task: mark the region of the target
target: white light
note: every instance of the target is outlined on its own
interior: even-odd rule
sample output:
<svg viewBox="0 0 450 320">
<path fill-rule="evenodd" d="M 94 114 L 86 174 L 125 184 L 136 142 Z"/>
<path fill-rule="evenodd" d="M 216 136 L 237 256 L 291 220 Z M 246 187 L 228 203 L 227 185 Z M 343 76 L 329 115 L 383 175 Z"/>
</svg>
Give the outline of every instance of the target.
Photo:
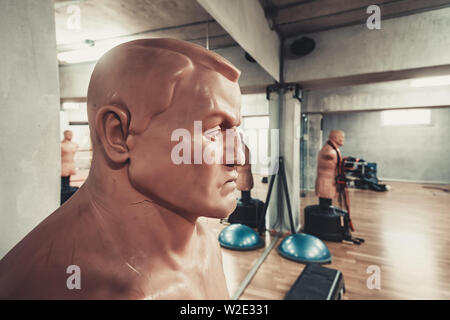
<svg viewBox="0 0 450 320">
<path fill-rule="evenodd" d="M 79 109 L 79 103 L 73 102 L 64 102 L 62 105 L 62 109 L 65 110 L 75 110 Z"/>
<path fill-rule="evenodd" d="M 94 47 L 80 50 L 69 51 L 63 52 L 58 53 L 58 58 L 59 62 L 64 63 L 78 63 L 85 62 L 96 61 L 105 53 L 112 48 L 108 47 L 99 48 L 101 47 Z"/>
<path fill-rule="evenodd" d="M 267 116 L 258 116 L 254 117 L 244 117 L 243 120 L 244 124 L 243 127 L 246 129 L 260 129 L 265 128 L 265 129 L 269 128 L 269 117 Z"/>
<path fill-rule="evenodd" d="M 411 81 L 410 86 L 413 87 L 422 87 L 435 86 L 450 85 L 450 76 L 439 76 L 435 77 L 431 77 L 415 79 Z"/>
<path fill-rule="evenodd" d="M 387 126 L 410 125 L 429 125 L 431 122 L 431 113 L 429 109 L 408 109 L 404 110 L 392 110 L 382 111 L 381 115 L 382 119 L 382 125 Z"/>
</svg>

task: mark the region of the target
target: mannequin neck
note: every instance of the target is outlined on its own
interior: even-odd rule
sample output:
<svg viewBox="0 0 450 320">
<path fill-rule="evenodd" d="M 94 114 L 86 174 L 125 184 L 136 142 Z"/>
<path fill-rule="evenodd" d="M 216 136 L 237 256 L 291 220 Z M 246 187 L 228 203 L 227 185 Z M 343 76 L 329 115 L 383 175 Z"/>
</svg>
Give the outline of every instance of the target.
<svg viewBox="0 0 450 320">
<path fill-rule="evenodd" d="M 335 140 L 331 139 L 328 140 L 328 141 L 333 144 L 336 149 L 338 149 L 340 146 Z"/>
<path fill-rule="evenodd" d="M 90 173 L 83 187 L 93 215 L 99 217 L 104 225 L 102 225 L 101 231 L 121 240 L 119 245 L 123 247 L 123 252 L 131 253 L 136 251 L 143 252 L 149 252 L 155 250 L 161 250 L 166 252 L 183 251 L 197 233 L 197 218 L 189 219 L 159 204 L 152 199 L 139 192 L 131 185 L 128 175 L 128 169 L 127 165 L 120 168 L 114 169 L 107 165 L 105 161 L 94 159 L 92 163 Z"/>
</svg>

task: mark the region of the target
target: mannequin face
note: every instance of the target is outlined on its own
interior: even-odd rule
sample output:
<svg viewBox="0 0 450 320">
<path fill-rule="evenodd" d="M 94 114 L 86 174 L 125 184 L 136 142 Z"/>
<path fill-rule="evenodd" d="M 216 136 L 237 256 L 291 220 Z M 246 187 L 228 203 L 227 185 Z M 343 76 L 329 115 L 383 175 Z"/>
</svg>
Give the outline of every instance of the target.
<svg viewBox="0 0 450 320">
<path fill-rule="evenodd" d="M 345 136 L 343 132 L 339 134 L 338 133 L 336 140 L 336 141 L 339 146 L 343 146 L 345 141 Z"/>
<path fill-rule="evenodd" d="M 240 102 L 241 96 L 238 84 L 230 81 L 217 72 L 203 68 L 199 68 L 191 74 L 177 83 L 171 105 L 167 110 L 153 117 L 148 126 L 140 133 L 133 136 L 129 142 L 129 152 L 130 156 L 129 169 L 130 182 L 138 191 L 175 212 L 184 216 L 189 219 L 194 219 L 200 216 L 223 218 L 230 214 L 236 206 L 236 200 L 233 194 L 236 187 L 235 181 L 237 177 L 236 166 L 217 163 L 208 164 L 203 160 L 201 164 L 194 164 L 194 149 L 200 147 L 204 150 L 209 147 L 215 150 L 223 151 L 219 145 L 210 145 L 217 143 L 209 138 L 211 134 L 225 136 L 225 129 L 233 128 L 239 125 L 240 117 Z M 174 130 L 181 128 L 187 129 L 190 133 L 191 157 L 191 164 L 175 164 L 171 158 L 172 150 L 180 141 L 171 141 L 171 136 Z M 200 136 L 194 134 L 194 121 L 202 121 L 202 132 Z"/>
<path fill-rule="evenodd" d="M 64 139 L 68 141 L 71 141 L 72 137 L 72 131 L 68 130 L 64 131 Z"/>
<path fill-rule="evenodd" d="M 345 135 L 343 131 L 337 130 L 333 130 L 330 132 L 329 139 L 332 141 L 337 145 L 339 146 L 339 147 L 344 145 L 345 139 Z"/>
</svg>

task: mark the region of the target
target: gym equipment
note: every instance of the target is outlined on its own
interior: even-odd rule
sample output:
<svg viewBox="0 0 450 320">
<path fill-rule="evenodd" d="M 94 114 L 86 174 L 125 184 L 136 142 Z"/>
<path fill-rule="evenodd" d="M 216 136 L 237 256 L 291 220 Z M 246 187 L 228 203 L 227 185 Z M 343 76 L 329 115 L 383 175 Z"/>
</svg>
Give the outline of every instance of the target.
<svg viewBox="0 0 450 320">
<path fill-rule="evenodd" d="M 313 205 L 305 207 L 304 211 L 304 232 L 316 236 L 323 240 L 340 242 L 341 241 L 350 241 L 356 244 L 360 244 L 364 242 L 364 239 L 360 238 L 352 237 L 350 230 L 349 217 L 348 212 L 330 205 Z"/>
<path fill-rule="evenodd" d="M 264 209 L 259 221 L 258 233 L 246 225 L 240 224 L 233 224 L 223 229 L 219 236 L 219 242 L 221 246 L 228 249 L 241 251 L 246 250 L 252 250 L 260 248 L 264 246 L 264 242 L 261 237 L 265 230 L 265 219 L 273 188 L 276 176 L 280 173 L 284 192 L 288 209 L 291 230 L 292 234 L 283 239 L 278 249 L 279 254 L 285 258 L 298 262 L 303 263 L 313 262 L 318 263 L 331 263 L 331 254 L 325 244 L 318 238 L 314 236 L 306 234 L 297 234 L 295 230 L 293 220 L 287 184 L 283 157 L 279 157 L 279 168 L 278 173 L 271 176 L 268 192 L 264 204 Z"/>
<path fill-rule="evenodd" d="M 220 245 L 228 249 L 235 250 L 243 251 L 250 250 L 254 250 L 260 248 L 264 246 L 264 241 L 260 237 L 254 230 L 247 226 L 242 224 L 233 224 L 223 229 L 218 238 Z"/>
<path fill-rule="evenodd" d="M 296 233 L 285 238 L 279 246 L 278 251 L 282 256 L 290 260 L 302 263 L 319 263 L 319 264 L 331 262 L 331 255 L 328 249 L 324 243 L 318 238 L 314 236 L 308 234 L 302 233 Z"/>
<path fill-rule="evenodd" d="M 340 153 L 331 141 L 327 141 L 327 144 L 331 146 L 336 152 L 338 159 L 336 166 L 337 175 L 336 178 L 336 187 L 338 192 L 339 200 L 339 204 L 341 208 L 343 201 L 347 210 L 348 224 L 351 231 L 354 231 L 354 227 L 350 215 L 350 201 L 347 188 L 347 179 L 345 173 L 345 162 L 341 158 Z"/>
<path fill-rule="evenodd" d="M 62 176 L 61 179 L 61 186 L 60 201 L 60 205 L 64 204 L 79 188 L 70 186 L 70 176 Z"/>
<path fill-rule="evenodd" d="M 250 191 L 243 191 L 241 199 L 238 200 L 236 209 L 233 212 L 228 218 L 228 222 L 232 224 L 243 224 L 248 226 L 252 228 L 257 228 L 260 220 L 263 214 L 264 206 L 264 202 L 258 199 L 251 198 Z"/>
<path fill-rule="evenodd" d="M 356 188 L 365 190 L 369 189 L 375 191 L 383 192 L 384 191 L 388 191 L 388 186 L 385 184 L 380 184 L 377 175 L 377 164 L 372 162 L 367 163 L 363 159 L 359 159 L 352 157 L 345 157 L 343 160 L 344 171 L 348 180 L 352 181 Z"/>
<path fill-rule="evenodd" d="M 284 300 L 341 300 L 345 291 L 345 286 L 343 276 L 341 272 L 337 270 L 323 267 L 317 264 L 312 263 L 307 265 L 284 298 Z"/>
<path fill-rule="evenodd" d="M 238 176 L 236 183 L 238 190 L 241 190 L 241 199 L 238 200 L 236 208 L 228 218 L 231 225 L 223 229 L 219 235 L 219 242 L 222 247 L 234 250 L 252 250 L 264 246 L 264 241 L 260 239 L 259 235 L 252 229 L 257 227 L 262 216 L 264 207 L 264 203 L 260 200 L 251 198 L 251 190 L 253 187 L 253 179 L 251 171 L 251 166 L 249 162 L 250 156 L 250 152 L 247 146 L 245 146 L 245 163 L 237 168 Z"/>
<path fill-rule="evenodd" d="M 289 194 L 283 157 L 279 157 L 279 173 L 281 173 L 281 179 L 286 201 L 289 217 L 291 232 L 292 234 L 283 239 L 278 248 L 279 254 L 285 258 L 298 262 L 303 263 L 313 262 L 318 263 L 331 263 L 332 256 L 327 247 L 319 238 L 306 234 L 296 233 L 294 225 Z M 269 199 L 266 202 L 265 208 L 267 208 L 276 174 L 273 175 L 270 182 L 268 194 Z"/>
</svg>

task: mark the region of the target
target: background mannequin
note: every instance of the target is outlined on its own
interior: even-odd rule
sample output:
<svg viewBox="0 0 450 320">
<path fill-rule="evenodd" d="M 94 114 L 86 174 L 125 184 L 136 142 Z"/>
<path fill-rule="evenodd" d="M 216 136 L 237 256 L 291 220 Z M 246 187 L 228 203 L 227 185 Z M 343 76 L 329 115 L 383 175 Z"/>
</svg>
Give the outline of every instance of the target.
<svg viewBox="0 0 450 320">
<path fill-rule="evenodd" d="M 233 151 L 227 144 L 217 145 L 215 139 L 205 139 L 206 130 L 211 136 L 225 135 L 224 130 L 239 127 L 241 94 L 238 82 L 240 72 L 226 60 L 213 52 L 187 42 L 171 39 L 143 39 L 122 44 L 112 49 L 99 60 L 92 74 L 88 91 L 88 116 L 93 148 L 92 166 L 86 182 L 69 200 L 34 229 L 0 261 L 0 298 L 77 299 L 229 299 L 218 241 L 197 219 L 201 216 L 225 218 L 234 210 L 237 173 L 235 165 L 242 164 L 244 155 L 235 143 Z M 181 128 L 191 134 L 190 143 L 205 149 L 210 146 L 225 155 L 233 152 L 233 163 L 195 164 L 175 164 L 170 156 L 178 141 L 172 141 L 172 132 Z M 81 289 L 68 290 L 66 283 L 69 276 L 66 271 L 70 265 L 77 265 L 81 271 Z M 194 135 L 194 121 L 202 121 L 204 132 L 199 136 Z"/>
<path fill-rule="evenodd" d="M 70 176 L 76 174 L 75 159 L 75 155 L 78 150 L 78 145 L 72 142 L 72 131 L 68 130 L 64 130 L 64 138 L 61 143 L 61 204 L 63 204 L 72 194 L 79 189 L 75 187 L 70 187 Z"/>
<path fill-rule="evenodd" d="M 343 131 L 337 130 L 332 130 L 329 135 L 329 142 L 337 149 L 337 153 L 333 147 L 328 144 L 325 144 L 318 154 L 317 178 L 315 188 L 316 195 L 319 197 L 319 203 L 326 206 L 331 205 L 333 197 L 334 199 L 337 193 L 336 183 L 338 155 L 338 151 L 342 162 L 342 157 L 338 148 L 344 145 L 345 136 Z"/>
<path fill-rule="evenodd" d="M 247 201 L 251 199 L 251 189 L 253 188 L 254 184 L 250 161 L 250 155 L 248 147 L 245 144 L 245 164 L 241 166 L 236 167 L 238 173 L 238 177 L 236 182 L 238 191 L 239 189 L 242 195 L 241 200 L 243 201 Z"/>
<path fill-rule="evenodd" d="M 251 169 L 250 152 L 247 146 L 245 144 L 245 162 L 242 166 L 237 166 L 238 177 L 236 182 L 237 186 L 237 189 L 241 191 L 241 197 L 238 201 L 237 206 L 233 213 L 228 217 L 228 221 L 233 224 L 236 223 L 244 224 L 252 228 L 257 228 L 262 217 L 265 203 L 260 200 L 251 197 L 251 189 L 255 186 Z"/>
</svg>

